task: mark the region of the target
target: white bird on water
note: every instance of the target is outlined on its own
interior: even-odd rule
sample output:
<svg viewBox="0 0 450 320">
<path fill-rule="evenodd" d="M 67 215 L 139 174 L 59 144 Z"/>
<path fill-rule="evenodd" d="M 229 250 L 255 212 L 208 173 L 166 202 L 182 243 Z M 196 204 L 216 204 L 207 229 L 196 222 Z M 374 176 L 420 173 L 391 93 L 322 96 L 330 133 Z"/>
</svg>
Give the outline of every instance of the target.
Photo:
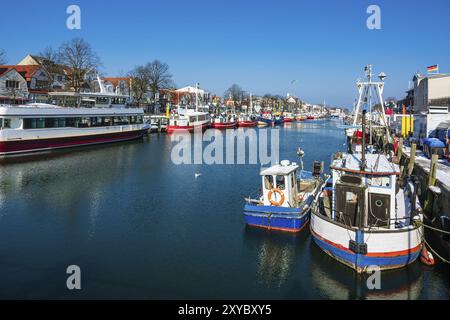
<svg viewBox="0 0 450 320">
<path fill-rule="evenodd" d="M 201 173 L 195 173 L 195 179 L 197 179 L 200 175 L 201 177 Z"/>
</svg>

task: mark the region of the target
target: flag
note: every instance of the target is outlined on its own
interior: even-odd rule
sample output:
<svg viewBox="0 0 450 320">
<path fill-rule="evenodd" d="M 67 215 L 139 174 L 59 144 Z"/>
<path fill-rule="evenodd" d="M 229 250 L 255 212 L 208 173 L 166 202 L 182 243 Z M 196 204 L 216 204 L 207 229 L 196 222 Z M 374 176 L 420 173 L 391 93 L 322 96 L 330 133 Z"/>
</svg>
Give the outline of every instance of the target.
<svg viewBox="0 0 450 320">
<path fill-rule="evenodd" d="M 436 65 L 438 64 L 427 67 L 427 69 L 428 73 L 435 72 L 439 71 L 438 70 L 438 65 Z"/>
</svg>

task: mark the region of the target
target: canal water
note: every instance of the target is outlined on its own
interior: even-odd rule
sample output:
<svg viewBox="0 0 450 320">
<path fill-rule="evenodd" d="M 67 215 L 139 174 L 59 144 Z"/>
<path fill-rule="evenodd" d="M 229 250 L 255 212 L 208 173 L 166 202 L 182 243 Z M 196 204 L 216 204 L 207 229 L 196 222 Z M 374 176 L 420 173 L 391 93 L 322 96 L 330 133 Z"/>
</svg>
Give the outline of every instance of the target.
<svg viewBox="0 0 450 320">
<path fill-rule="evenodd" d="M 229 299 L 450 299 L 450 269 L 442 264 L 429 268 L 417 262 L 402 270 L 382 272 L 380 290 L 367 290 L 367 276 L 358 276 L 351 270 L 328 257 L 312 242 L 308 229 L 297 236 L 245 227 L 242 212 L 245 197 L 254 193 L 260 186 L 259 165 L 174 165 L 170 156 L 173 144 L 169 136 L 153 134 L 139 141 L 55 152 L 23 158 L 7 159 L 0 163 L 0 298 L 67 298 Z M 305 167 L 310 170 L 314 160 L 322 160 L 328 167 L 332 152 L 344 149 L 345 136 L 334 121 L 316 121 L 291 124 L 270 130 L 280 130 L 280 159 L 296 160 L 296 149 L 301 146 L 305 151 Z M 81 269 L 81 290 L 66 289 L 66 267 L 77 264 Z"/>
</svg>

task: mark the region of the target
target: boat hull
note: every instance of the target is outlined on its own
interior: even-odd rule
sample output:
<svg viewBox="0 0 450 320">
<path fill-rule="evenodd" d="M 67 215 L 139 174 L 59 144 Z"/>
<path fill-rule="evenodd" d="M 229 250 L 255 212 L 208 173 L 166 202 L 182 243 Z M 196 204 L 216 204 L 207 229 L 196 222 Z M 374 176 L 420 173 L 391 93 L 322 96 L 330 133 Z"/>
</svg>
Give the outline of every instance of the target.
<svg viewBox="0 0 450 320">
<path fill-rule="evenodd" d="M 422 241 L 420 237 L 420 229 L 415 227 L 406 230 L 366 231 L 346 228 L 330 220 L 312 212 L 310 229 L 314 242 L 326 253 L 338 261 L 360 273 L 368 272 L 374 269 L 375 267 L 381 270 L 395 269 L 404 267 L 417 260 L 420 254 L 422 246 Z M 350 240 L 354 241 L 358 244 L 367 244 L 367 253 L 357 253 L 350 249 Z"/>
<path fill-rule="evenodd" d="M 290 232 L 299 232 L 306 226 L 310 218 L 309 216 L 310 212 L 309 208 L 302 212 L 297 208 L 290 208 L 267 206 L 244 205 L 244 214 L 246 225 L 257 227 L 264 228 L 271 230 L 276 230 Z"/>
<path fill-rule="evenodd" d="M 0 141 L 0 156 L 5 156 L 17 154 L 22 154 L 45 151 L 57 149 L 76 147 L 98 144 L 117 142 L 131 140 L 141 138 L 148 131 L 148 127 L 143 129 L 121 132 L 107 133 L 103 134 L 85 135 L 70 136 L 50 138 L 36 139 L 18 140 Z"/>
<path fill-rule="evenodd" d="M 237 122 L 235 121 L 231 122 L 215 123 L 212 123 L 211 127 L 217 129 L 228 129 L 235 128 L 237 126 Z"/>
<path fill-rule="evenodd" d="M 257 121 L 258 122 L 258 126 L 270 126 L 274 125 L 274 121 L 275 120 L 262 117 L 259 117 Z"/>
<path fill-rule="evenodd" d="M 258 123 L 258 121 L 238 121 L 238 127 L 253 127 L 257 125 Z"/>
<path fill-rule="evenodd" d="M 200 125 L 184 126 L 177 126 L 167 125 L 166 128 L 166 133 L 170 133 L 183 132 L 195 132 L 193 131 L 197 128 L 200 128 L 201 130 L 205 130 L 209 127 L 209 123 L 205 123 Z"/>
<path fill-rule="evenodd" d="M 285 123 L 294 122 L 294 119 L 292 118 L 284 118 L 284 121 Z"/>
</svg>

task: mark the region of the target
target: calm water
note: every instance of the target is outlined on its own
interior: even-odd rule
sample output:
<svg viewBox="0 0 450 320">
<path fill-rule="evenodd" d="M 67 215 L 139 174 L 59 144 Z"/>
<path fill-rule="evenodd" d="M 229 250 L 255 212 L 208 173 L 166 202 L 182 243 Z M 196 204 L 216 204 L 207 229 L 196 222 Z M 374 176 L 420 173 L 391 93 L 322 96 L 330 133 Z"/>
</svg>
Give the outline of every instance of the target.
<svg viewBox="0 0 450 320">
<path fill-rule="evenodd" d="M 166 135 L 151 135 L 141 141 L 60 152 L 3 162 L 0 166 L 0 298 L 167 298 L 194 299 L 198 298 L 307 299 L 450 299 L 450 269 L 440 264 L 432 269 L 416 263 L 404 269 L 382 273 L 381 291 L 367 291 L 365 279 L 327 256 L 312 242 L 308 230 L 297 236 L 245 227 L 242 214 L 244 198 L 259 188 L 259 165 L 225 165 L 215 166 L 187 165 L 175 166 L 170 159 L 171 141 Z M 305 167 L 310 170 L 314 159 L 324 160 L 328 166 L 332 151 L 344 148 L 344 135 L 332 122 L 299 123 L 280 128 L 280 159 L 296 160 L 296 150 L 300 145 L 306 151 Z M 66 290 L 66 267 L 73 264 L 80 265 L 82 272 L 82 291 Z M 201 173 L 197 180 L 194 173 Z"/>
</svg>

